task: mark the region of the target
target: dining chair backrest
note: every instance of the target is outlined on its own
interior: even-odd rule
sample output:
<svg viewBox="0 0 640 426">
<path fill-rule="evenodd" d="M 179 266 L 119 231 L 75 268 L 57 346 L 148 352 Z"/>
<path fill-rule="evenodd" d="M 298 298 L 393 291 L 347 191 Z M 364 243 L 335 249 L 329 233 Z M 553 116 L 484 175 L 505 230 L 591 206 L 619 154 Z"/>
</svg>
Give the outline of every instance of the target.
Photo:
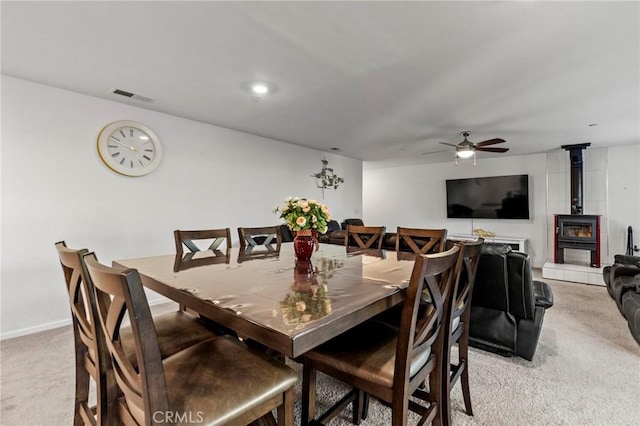
<svg viewBox="0 0 640 426">
<path fill-rule="evenodd" d="M 96 424 L 106 421 L 108 405 L 106 387 L 106 376 L 109 366 L 109 360 L 105 357 L 104 344 L 104 339 L 98 324 L 94 320 L 96 305 L 91 282 L 86 279 L 86 267 L 81 257 L 88 253 L 87 249 L 76 250 L 68 248 L 63 240 L 55 244 L 64 275 L 71 309 L 75 351 L 75 375 L 76 379 L 75 394 L 74 426 Z M 94 379 L 96 391 L 96 405 L 93 409 L 89 406 L 90 378 Z"/>
<path fill-rule="evenodd" d="M 205 250 L 218 250 L 224 241 L 227 249 L 232 247 L 231 239 L 230 228 L 223 228 L 221 229 L 197 230 L 174 230 L 174 236 L 176 253 L 182 256 L 185 246 L 192 254 L 203 250 L 204 249 L 195 242 L 197 241 L 212 241 Z"/>
<path fill-rule="evenodd" d="M 121 270 L 100 264 L 93 252 L 84 256 L 89 276 L 94 285 L 98 316 L 110 357 L 118 389 L 123 396 L 125 404 L 118 404 L 117 408 L 120 419 L 126 424 L 151 424 L 149 417 L 152 412 L 168 412 L 169 403 L 159 344 L 149 306 L 146 298 L 138 271 L 133 269 Z M 125 353 L 120 337 L 120 328 L 127 314 L 130 322 L 137 364 L 136 368 Z"/>
<path fill-rule="evenodd" d="M 463 265 L 458 286 L 457 294 L 453 305 L 455 309 L 452 312 L 452 318 L 461 316 L 466 312 L 469 317 L 471 299 L 480 257 L 481 250 L 484 243 L 484 239 L 480 238 L 472 242 L 465 242 L 461 244 L 464 246 L 463 261 Z"/>
<path fill-rule="evenodd" d="M 277 249 L 279 251 L 282 241 L 280 226 L 268 226 L 266 227 L 239 227 L 238 231 L 241 248 L 254 247 L 261 245 L 269 246 L 270 245 L 277 244 Z"/>
<path fill-rule="evenodd" d="M 410 379 L 415 379 L 418 374 L 410 375 L 410 367 L 412 360 L 420 356 L 426 350 L 430 349 L 436 361 L 437 366 L 433 375 L 437 378 L 441 377 L 444 348 L 446 340 L 446 318 L 450 311 L 452 303 L 452 295 L 455 291 L 462 266 L 461 248 L 456 246 L 445 252 L 427 255 L 417 255 L 403 307 L 398 337 L 395 365 L 394 384 L 394 390 L 406 389 Z M 423 291 L 429 295 L 431 303 L 421 309 L 421 304 Z"/>
<path fill-rule="evenodd" d="M 446 321 L 448 333 L 446 340 L 445 358 L 451 362 L 445 362 L 443 372 L 443 405 L 442 414 L 443 424 L 447 425 L 451 424 L 451 403 L 450 392 L 455 383 L 460 379 L 465 408 L 468 415 L 473 415 L 470 392 L 468 364 L 469 329 L 472 297 L 474 284 L 482 247 L 484 242 L 481 237 L 476 241 L 469 241 L 454 243 L 462 247 L 462 265 L 458 284 L 452 299 L 451 309 Z M 454 360 L 455 352 L 452 357 L 451 347 L 458 343 L 457 364 Z"/>
<path fill-rule="evenodd" d="M 382 247 L 384 236 L 387 228 L 383 226 L 367 226 L 353 225 L 349 224 L 346 229 L 347 233 L 345 240 L 345 247 L 356 247 L 364 249 L 381 249 Z"/>
<path fill-rule="evenodd" d="M 396 244 L 395 250 L 398 252 L 403 251 L 407 251 L 420 254 L 437 253 L 445 250 L 447 229 L 427 229 L 411 228 L 397 227 Z"/>
<path fill-rule="evenodd" d="M 192 267 L 218 263 L 230 263 L 230 250 L 232 247 L 230 228 L 224 228 L 220 229 L 200 230 L 174 230 L 174 238 L 176 250 L 176 256 L 174 264 L 174 272 L 187 269 Z M 208 247 L 204 250 L 195 242 L 202 242 L 209 243 Z M 204 251 L 210 251 L 210 255 L 199 257 L 198 255 Z M 224 241 L 226 247 L 225 251 L 220 250 L 220 247 Z M 189 252 L 184 254 L 185 246 Z"/>
</svg>

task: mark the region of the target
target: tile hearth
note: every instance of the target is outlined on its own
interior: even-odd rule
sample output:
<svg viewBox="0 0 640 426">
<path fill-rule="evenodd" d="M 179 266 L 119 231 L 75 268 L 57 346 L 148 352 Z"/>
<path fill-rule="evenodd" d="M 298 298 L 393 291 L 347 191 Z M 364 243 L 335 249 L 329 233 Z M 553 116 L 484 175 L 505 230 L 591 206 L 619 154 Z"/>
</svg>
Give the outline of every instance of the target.
<svg viewBox="0 0 640 426">
<path fill-rule="evenodd" d="M 594 285 L 605 286 L 602 273 L 604 265 L 599 268 L 594 268 L 587 265 L 573 264 L 566 263 L 562 264 L 558 264 L 551 262 L 545 262 L 542 269 L 542 277 L 562 281 L 569 281 Z"/>
</svg>

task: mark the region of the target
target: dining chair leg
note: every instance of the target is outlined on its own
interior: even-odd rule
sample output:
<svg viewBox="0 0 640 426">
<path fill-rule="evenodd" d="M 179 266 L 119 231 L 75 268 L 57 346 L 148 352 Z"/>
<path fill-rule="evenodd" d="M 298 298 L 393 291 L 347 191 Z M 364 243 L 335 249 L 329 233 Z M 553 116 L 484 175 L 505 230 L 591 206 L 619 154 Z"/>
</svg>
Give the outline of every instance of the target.
<svg viewBox="0 0 640 426">
<path fill-rule="evenodd" d="M 293 387 L 288 390 L 284 392 L 283 402 L 277 409 L 277 426 L 293 426 L 294 421 L 293 418 L 294 406 L 294 402 Z"/>
<path fill-rule="evenodd" d="M 462 390 L 466 413 L 470 416 L 473 416 L 472 406 L 471 402 L 470 393 L 469 379 L 468 372 L 468 340 L 463 335 L 459 342 L 459 354 L 461 368 L 463 368 L 462 374 L 460 378 Z"/>
<path fill-rule="evenodd" d="M 74 426 L 83 426 L 85 422 L 83 415 L 87 416 L 88 402 L 90 382 L 90 375 L 83 365 L 77 365 L 76 368 L 75 401 L 74 422 Z M 85 357 L 76 357 L 76 362 L 80 364 Z"/>
<path fill-rule="evenodd" d="M 369 406 L 370 402 L 370 398 L 369 394 L 365 392 L 363 395 L 362 412 L 361 416 L 362 420 L 366 420 L 368 416 Z"/>
<path fill-rule="evenodd" d="M 433 372 L 429 376 L 429 398 L 435 405 L 435 415 L 432 421 L 432 426 L 437 426 L 448 425 L 448 415 L 449 387 L 449 381 L 450 363 L 449 361 L 450 351 L 445 350 L 449 345 L 445 343 L 444 355 L 439 362 L 437 362 Z"/>
<path fill-rule="evenodd" d="M 310 419 L 314 418 L 315 413 L 316 393 L 316 372 L 307 362 L 303 362 L 302 402 L 301 417 L 301 426 L 308 426 Z"/>
<path fill-rule="evenodd" d="M 451 347 L 448 342 L 445 345 L 443 357 L 442 374 L 440 380 L 440 385 L 441 393 L 438 401 L 439 405 L 437 414 L 433 424 L 437 424 L 436 420 L 441 424 L 447 426 L 451 425 L 451 402 L 450 393 L 452 388 L 451 381 Z"/>
<path fill-rule="evenodd" d="M 356 389 L 356 396 L 352 404 L 352 423 L 356 425 L 360 424 L 363 418 L 364 405 L 365 401 L 365 397 L 366 393 L 359 389 Z"/>
<path fill-rule="evenodd" d="M 391 405 L 392 411 L 392 426 L 407 426 L 407 421 L 409 409 L 409 398 L 401 398 L 393 401 Z"/>
</svg>

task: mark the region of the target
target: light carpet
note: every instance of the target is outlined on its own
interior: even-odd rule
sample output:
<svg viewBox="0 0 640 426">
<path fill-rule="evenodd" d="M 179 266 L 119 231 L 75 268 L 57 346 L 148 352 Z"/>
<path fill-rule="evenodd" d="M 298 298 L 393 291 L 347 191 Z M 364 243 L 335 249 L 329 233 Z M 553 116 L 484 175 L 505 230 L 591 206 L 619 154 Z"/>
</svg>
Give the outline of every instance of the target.
<svg viewBox="0 0 640 426">
<path fill-rule="evenodd" d="M 604 287 L 546 280 L 553 287 L 555 303 L 546 313 L 537 351 L 532 362 L 517 358 L 508 358 L 471 348 L 469 361 L 470 383 L 474 414 L 473 418 L 466 415 L 459 385 L 452 391 L 453 421 L 457 425 L 640 425 L 640 347 L 632 338 L 626 324 Z M 0 342 L 1 395 L 0 424 L 6 426 L 21 425 L 72 425 L 74 390 L 74 355 L 72 329 L 67 327 Z M 318 378 L 318 409 L 326 408 L 330 401 L 337 400 L 347 388 L 321 373 Z M 380 426 L 390 424 L 390 410 L 372 400 L 368 419 L 361 424 Z M 334 421 L 330 425 L 350 425 L 350 409 Z M 296 418 L 300 408 L 300 383 L 296 388 Z M 153 308 L 155 312 L 176 308 L 172 303 Z M 416 424 L 416 417 L 411 415 L 408 424 Z M 301 370 L 297 364 L 289 362 L 293 369 Z"/>
</svg>

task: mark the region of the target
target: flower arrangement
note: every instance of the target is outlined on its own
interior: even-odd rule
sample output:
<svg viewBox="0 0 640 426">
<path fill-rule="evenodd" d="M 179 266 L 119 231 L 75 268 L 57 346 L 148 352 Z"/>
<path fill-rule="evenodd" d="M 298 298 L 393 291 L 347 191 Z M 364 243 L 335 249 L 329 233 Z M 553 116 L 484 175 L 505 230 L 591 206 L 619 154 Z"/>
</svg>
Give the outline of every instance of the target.
<svg viewBox="0 0 640 426">
<path fill-rule="evenodd" d="M 309 199 L 294 197 L 289 197 L 282 208 L 276 206 L 273 211 L 275 213 L 281 213 L 279 217 L 283 219 L 289 228 L 294 231 L 307 230 L 313 230 L 323 234 L 327 232 L 327 225 L 330 220 L 331 216 L 329 209 L 326 205 L 319 202 L 313 199 Z"/>
</svg>

